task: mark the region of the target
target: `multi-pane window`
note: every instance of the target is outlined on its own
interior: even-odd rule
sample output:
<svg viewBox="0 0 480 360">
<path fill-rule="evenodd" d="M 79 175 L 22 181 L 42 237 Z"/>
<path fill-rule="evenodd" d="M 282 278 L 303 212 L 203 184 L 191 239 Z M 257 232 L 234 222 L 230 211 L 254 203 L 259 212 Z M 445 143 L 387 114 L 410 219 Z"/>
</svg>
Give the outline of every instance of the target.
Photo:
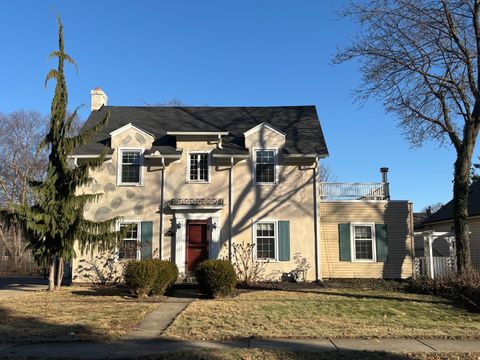
<svg viewBox="0 0 480 360">
<path fill-rule="evenodd" d="M 256 150 L 255 155 L 255 179 L 256 183 L 263 184 L 271 184 L 275 183 L 275 176 L 276 178 L 275 169 L 275 150 Z"/>
<path fill-rule="evenodd" d="M 135 151 L 125 150 L 121 152 L 121 183 L 126 184 L 140 184 L 141 159 L 141 151 Z"/>
<path fill-rule="evenodd" d="M 208 166 L 208 153 L 189 153 L 189 180 L 196 182 L 208 182 L 209 171 Z"/>
<path fill-rule="evenodd" d="M 127 226 L 126 234 L 123 240 L 120 244 L 119 249 L 119 259 L 138 259 L 139 257 L 140 248 L 139 227 L 138 223 L 120 223 L 120 229 L 122 230 Z"/>
<path fill-rule="evenodd" d="M 374 261 L 374 234 L 373 225 L 353 225 L 353 238 L 355 254 L 355 260 L 363 261 L 367 260 L 370 261 Z"/>
<path fill-rule="evenodd" d="M 255 240 L 256 258 L 259 259 L 275 259 L 275 245 L 276 241 L 275 226 L 275 222 L 260 222 L 256 224 L 256 236 Z"/>
</svg>

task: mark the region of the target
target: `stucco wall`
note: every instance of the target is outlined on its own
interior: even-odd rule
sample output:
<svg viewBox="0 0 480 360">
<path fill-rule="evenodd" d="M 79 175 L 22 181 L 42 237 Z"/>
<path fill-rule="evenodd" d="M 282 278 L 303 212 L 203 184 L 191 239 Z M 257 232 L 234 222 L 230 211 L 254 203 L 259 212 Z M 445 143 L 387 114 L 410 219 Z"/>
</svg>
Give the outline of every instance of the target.
<svg viewBox="0 0 480 360">
<path fill-rule="evenodd" d="M 412 234 L 413 230 L 410 216 L 411 206 L 408 202 L 368 201 L 341 201 L 337 202 L 321 202 L 320 207 L 321 270 L 323 278 L 363 278 L 367 277 L 374 278 L 407 278 L 412 276 Z M 339 250 L 339 235 L 338 224 L 352 222 L 372 222 L 380 224 L 386 224 L 387 230 L 388 252 L 388 260 L 384 262 L 362 262 L 340 261 Z"/>
<path fill-rule="evenodd" d="M 290 261 L 270 261 L 264 265 L 264 277 L 268 279 L 280 279 L 282 275 L 296 269 L 299 261 L 305 261 L 310 267 L 306 275 L 308 280 L 315 280 L 313 167 L 306 165 L 292 165 L 284 162 L 281 149 L 286 138 L 282 135 L 263 126 L 245 138 L 246 145 L 251 151 L 249 158 L 237 162 L 233 168 L 232 201 L 232 231 L 234 243 L 253 243 L 253 222 L 263 220 L 288 220 L 290 224 Z M 327 277 L 385 277 L 411 276 L 411 261 L 404 255 L 409 252 L 407 235 L 408 231 L 407 221 L 408 211 L 407 204 L 351 202 L 335 204 L 321 203 L 320 208 L 321 217 L 320 222 L 322 276 Z M 104 192 L 104 196 L 96 203 L 87 205 L 85 212 L 87 218 L 99 220 L 120 216 L 125 220 L 153 221 L 153 256 L 175 260 L 178 237 L 177 231 L 185 231 L 184 227 L 176 230 L 176 211 L 166 206 L 163 218 L 163 243 L 160 231 L 160 203 L 162 183 L 162 167 L 146 161 L 143 168 L 144 186 L 117 186 L 118 147 L 148 149 L 151 145 L 152 138 L 130 129 L 113 136 L 112 145 L 115 149 L 111 159 L 104 164 L 101 169 L 92 174 L 97 181 L 87 188 L 78 190 L 89 193 Z M 221 210 L 206 210 L 206 215 L 216 219 L 220 251 L 213 256 L 222 258 L 228 255 L 227 245 L 230 232 L 228 220 L 229 163 L 211 159 L 209 183 L 188 183 L 187 176 L 188 152 L 193 151 L 211 151 L 217 147 L 216 141 L 196 141 L 186 138 L 177 138 L 177 148 L 183 150 L 181 159 L 168 164 L 165 170 L 164 195 L 165 202 L 175 198 L 222 198 L 225 204 Z M 342 264 L 338 262 L 338 244 L 337 223 L 359 220 L 375 221 L 386 218 L 393 242 L 404 245 L 396 247 L 392 246 L 392 253 L 404 258 L 402 263 L 398 261 L 384 269 L 381 264 Z M 254 185 L 253 169 L 254 148 L 276 149 L 278 157 L 278 183 L 274 185 Z M 73 265 L 74 281 L 85 281 L 85 277 L 79 276 L 78 266 L 90 262 L 100 262 L 95 254 L 79 255 Z M 121 270 L 121 262 L 116 265 Z"/>
</svg>

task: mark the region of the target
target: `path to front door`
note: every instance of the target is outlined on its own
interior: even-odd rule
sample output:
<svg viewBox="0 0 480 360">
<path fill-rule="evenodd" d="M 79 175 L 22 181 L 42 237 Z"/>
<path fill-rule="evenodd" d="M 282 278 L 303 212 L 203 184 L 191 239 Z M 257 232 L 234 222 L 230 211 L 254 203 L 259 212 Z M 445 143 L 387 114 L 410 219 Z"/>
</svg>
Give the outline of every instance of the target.
<svg viewBox="0 0 480 360">
<path fill-rule="evenodd" d="M 186 240 L 187 244 L 186 255 L 186 266 L 187 272 L 194 272 L 198 264 L 202 261 L 208 259 L 208 220 L 187 220 L 187 229 Z"/>
</svg>

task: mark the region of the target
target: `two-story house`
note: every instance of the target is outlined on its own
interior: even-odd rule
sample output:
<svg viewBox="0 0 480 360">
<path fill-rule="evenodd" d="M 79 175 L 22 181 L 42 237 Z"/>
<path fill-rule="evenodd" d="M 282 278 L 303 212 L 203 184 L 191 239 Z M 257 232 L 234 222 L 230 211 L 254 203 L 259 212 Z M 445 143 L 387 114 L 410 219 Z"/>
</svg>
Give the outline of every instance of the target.
<svg viewBox="0 0 480 360">
<path fill-rule="evenodd" d="M 85 207 L 86 218 L 98 220 L 121 216 L 119 227 L 131 224 L 129 233 L 116 251 L 119 266 L 127 259 L 158 257 L 175 261 L 181 274 L 192 272 L 200 261 L 210 258 L 231 258 L 233 244 L 242 243 L 254 244 L 253 261 L 265 261 L 266 278 L 278 279 L 298 266 L 299 258 L 311 266 L 305 277 L 309 280 L 331 277 L 369 277 L 404 278 L 412 275 L 412 207 L 409 201 L 390 201 L 385 171 L 384 181 L 376 184 L 326 184 L 319 181 L 319 161 L 329 155 L 315 106 L 248 107 L 145 107 L 107 106 L 107 97 L 101 89 L 92 90 L 92 112 L 84 126 L 90 128 L 110 112 L 109 122 L 88 145 L 78 148 L 72 156 L 78 164 L 83 158 L 96 157 L 106 149 L 109 155 L 102 168 L 92 174 L 95 180 L 92 185 L 79 191 L 104 194 L 98 202 Z M 79 255 L 73 264 L 73 281 L 83 281 L 77 268 L 93 254 Z"/>
</svg>

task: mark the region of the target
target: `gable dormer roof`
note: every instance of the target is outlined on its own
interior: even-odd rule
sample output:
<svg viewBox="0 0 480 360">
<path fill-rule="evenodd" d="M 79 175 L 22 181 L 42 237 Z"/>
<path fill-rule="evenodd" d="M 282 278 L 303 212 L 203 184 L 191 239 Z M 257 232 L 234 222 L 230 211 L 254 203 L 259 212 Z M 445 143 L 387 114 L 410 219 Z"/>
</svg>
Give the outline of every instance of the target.
<svg viewBox="0 0 480 360">
<path fill-rule="evenodd" d="M 167 133 L 192 132 L 228 132 L 228 136 L 222 137 L 224 147 L 244 149 L 244 133 L 263 123 L 285 134 L 285 147 L 284 151 L 290 154 L 315 154 L 319 156 L 328 156 L 328 151 L 318 117 L 315 106 L 244 107 L 145 107 L 105 106 L 97 111 L 92 111 L 83 127 L 91 127 L 101 121 L 107 112 L 111 113 L 107 124 L 100 132 L 96 134 L 92 142 L 75 150 L 75 155 L 90 154 L 96 151 L 100 152 L 105 146 L 109 146 L 110 133 L 134 121 L 134 125 L 155 137 L 154 146 L 169 146 L 176 147 L 176 140 L 174 136 Z"/>
</svg>

